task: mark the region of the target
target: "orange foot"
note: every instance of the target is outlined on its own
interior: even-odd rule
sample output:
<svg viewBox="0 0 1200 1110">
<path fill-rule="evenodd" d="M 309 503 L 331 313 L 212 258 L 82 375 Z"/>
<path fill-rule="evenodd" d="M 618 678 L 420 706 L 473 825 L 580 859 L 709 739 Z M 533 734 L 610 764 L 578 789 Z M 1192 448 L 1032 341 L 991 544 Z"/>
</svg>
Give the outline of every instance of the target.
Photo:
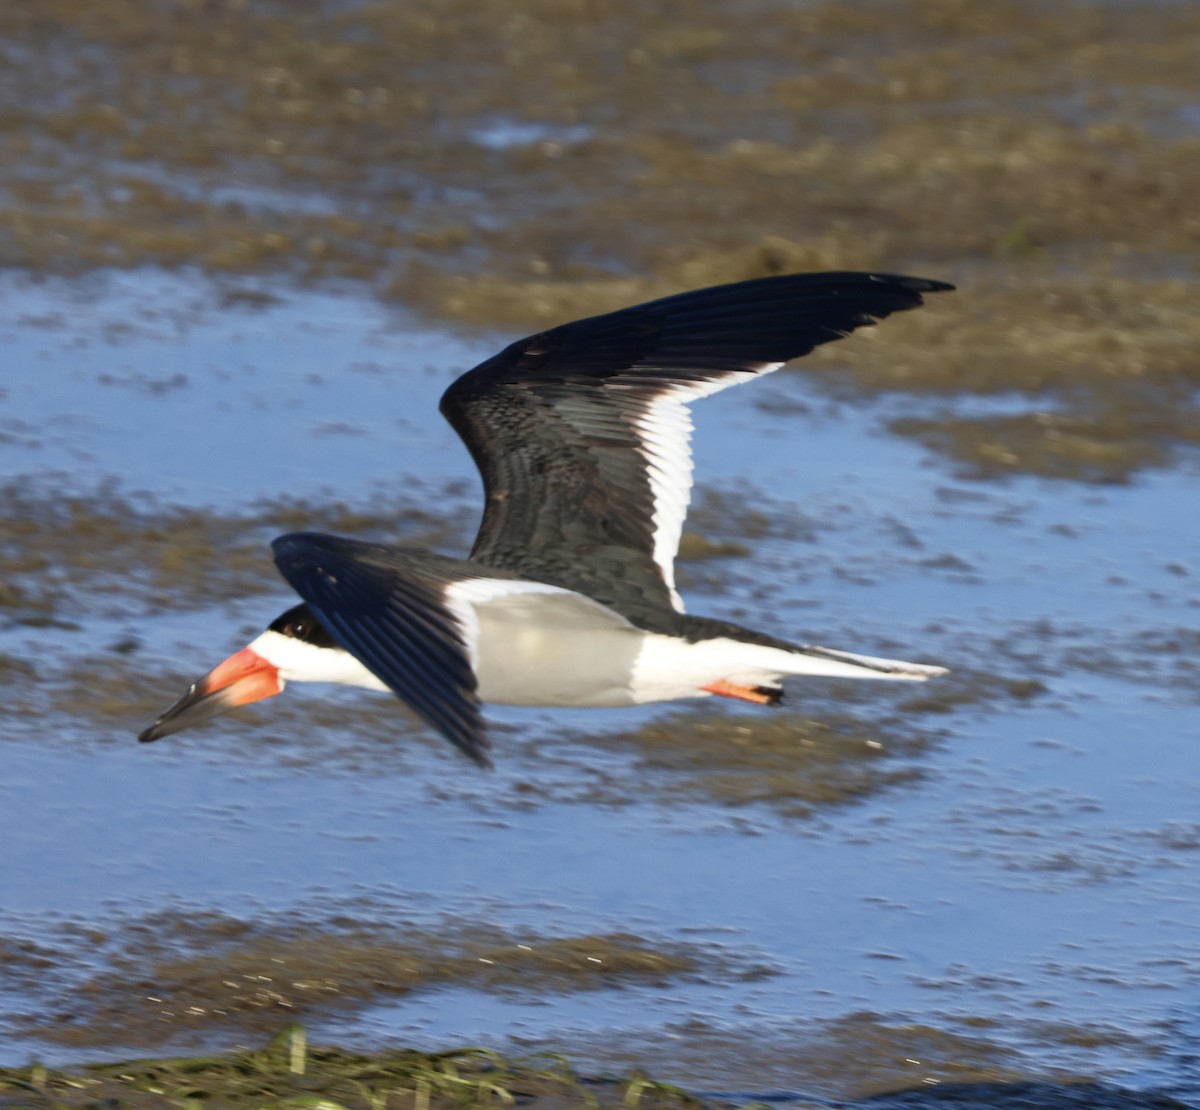
<svg viewBox="0 0 1200 1110">
<path fill-rule="evenodd" d="M 757 686 L 742 686 L 723 680 L 719 680 L 699 688 L 719 696 L 749 701 L 757 704 L 770 705 L 778 704 L 782 697 L 782 691 L 771 687 Z"/>
</svg>

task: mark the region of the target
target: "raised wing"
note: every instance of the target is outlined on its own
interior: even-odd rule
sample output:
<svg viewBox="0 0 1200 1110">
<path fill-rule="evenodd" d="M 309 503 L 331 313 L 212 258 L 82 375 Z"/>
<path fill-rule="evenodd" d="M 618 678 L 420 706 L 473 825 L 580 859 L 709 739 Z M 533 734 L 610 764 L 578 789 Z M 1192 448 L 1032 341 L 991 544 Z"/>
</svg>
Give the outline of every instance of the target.
<svg viewBox="0 0 1200 1110">
<path fill-rule="evenodd" d="M 683 607 L 674 586 L 674 563 L 692 486 L 690 401 L 775 369 L 789 360 L 895 312 L 920 306 L 923 293 L 952 289 L 947 283 L 897 275 L 844 272 L 777 276 L 698 290 L 563 325 L 514 343 L 458 379 L 442 396 L 441 411 L 466 443 L 483 478 L 486 499 L 483 519 L 471 556 L 475 561 L 581 592 L 636 620 L 639 612 Z"/>
<path fill-rule="evenodd" d="M 487 751 L 490 746 L 481 712 L 471 654 L 472 631 L 463 613 L 447 602 L 447 588 L 462 578 L 461 563 L 423 552 L 311 533 L 293 533 L 272 541 L 277 567 L 341 647 L 357 658 L 420 716 L 482 767 L 492 766 Z"/>
</svg>

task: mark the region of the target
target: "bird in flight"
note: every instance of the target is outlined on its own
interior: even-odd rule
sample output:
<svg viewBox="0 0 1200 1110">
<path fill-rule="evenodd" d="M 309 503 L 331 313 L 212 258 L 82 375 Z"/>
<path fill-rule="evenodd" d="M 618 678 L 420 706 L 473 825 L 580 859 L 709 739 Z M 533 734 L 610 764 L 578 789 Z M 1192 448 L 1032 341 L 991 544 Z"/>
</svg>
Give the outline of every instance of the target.
<svg viewBox="0 0 1200 1110">
<path fill-rule="evenodd" d="M 954 286 L 920 278 L 857 271 L 774 276 L 697 290 L 565 324 L 515 342 L 454 381 L 441 398 L 441 412 L 464 441 L 483 479 L 485 501 L 482 523 L 468 559 L 309 532 L 284 535 L 272 542 L 276 567 L 304 601 L 275 619 L 263 633 L 199 680 L 138 737 L 147 743 L 281 691 L 288 682 L 331 682 L 391 692 L 480 766 L 492 766 L 482 703 L 570 707 L 621 706 L 715 695 L 764 704 L 777 704 L 787 675 L 923 680 L 945 673 L 942 667 L 885 659 L 780 639 L 718 619 L 688 615 L 675 588 L 674 564 L 692 485 L 690 402 L 778 368 L 781 364 Z"/>
</svg>

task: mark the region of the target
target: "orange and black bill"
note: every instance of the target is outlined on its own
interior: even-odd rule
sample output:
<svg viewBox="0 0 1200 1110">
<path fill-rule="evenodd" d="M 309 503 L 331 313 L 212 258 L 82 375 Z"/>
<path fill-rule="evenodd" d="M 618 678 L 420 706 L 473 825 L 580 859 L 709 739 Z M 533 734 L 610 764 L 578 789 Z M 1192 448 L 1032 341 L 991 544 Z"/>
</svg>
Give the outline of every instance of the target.
<svg viewBox="0 0 1200 1110">
<path fill-rule="evenodd" d="M 140 742 L 150 742 L 208 721 L 230 709 L 251 703 L 279 693 L 282 688 L 277 667 L 248 647 L 230 657 L 192 685 L 184 695 L 137 737 Z"/>
</svg>

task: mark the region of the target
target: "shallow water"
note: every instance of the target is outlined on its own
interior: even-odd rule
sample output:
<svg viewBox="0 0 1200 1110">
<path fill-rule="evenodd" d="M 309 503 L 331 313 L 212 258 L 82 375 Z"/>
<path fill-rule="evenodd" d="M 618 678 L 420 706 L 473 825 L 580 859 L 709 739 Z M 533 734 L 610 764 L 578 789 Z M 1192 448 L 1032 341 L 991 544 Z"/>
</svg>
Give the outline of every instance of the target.
<svg viewBox="0 0 1200 1110">
<path fill-rule="evenodd" d="M 919 402 L 835 402 L 786 371 L 697 406 L 698 482 L 768 516 L 774 527 L 743 543 L 752 554 L 702 566 L 709 584 L 689 604 L 769 631 L 1044 684 L 1045 694 L 938 702 L 938 685 L 872 690 L 820 684 L 791 690 L 800 710 L 853 698 L 863 719 L 884 719 L 915 693 L 937 702 L 908 714 L 934 745 L 909 759 L 922 775 L 802 820 L 763 805 L 675 799 L 635 750 L 588 745 L 587 736 L 637 728 L 668 711 L 496 711 L 498 772 L 483 776 L 396 711 L 398 744 L 345 753 L 346 735 L 303 718 L 322 693 L 294 689 L 253 717 L 139 747 L 130 728 L 55 700 L 5 723 L 0 935 L 41 939 L 80 922 L 108 932 L 163 910 L 264 918 L 295 911 L 318 920 L 352 904 L 372 916 L 433 926 L 447 916 L 541 936 L 621 932 L 693 944 L 775 971 L 766 977 L 713 974 L 574 994 L 448 987 L 308 1021 L 313 1038 L 349 1036 L 388 1043 L 564 1046 L 586 1068 L 641 1062 L 659 1079 L 714 1089 L 853 1093 L 855 1078 L 829 1079 L 802 1050 L 864 1012 L 886 1029 L 926 1028 L 981 1037 L 1010 1072 L 1034 1076 L 1065 1073 L 1200 1096 L 1188 1059 L 1200 974 L 1200 778 L 1195 774 L 1197 681 L 1186 639 L 1200 605 L 1191 466 L 1107 488 L 1015 478 L 1003 484 L 961 482 L 917 444 L 886 434 L 885 423 Z M 466 452 L 435 412 L 441 389 L 505 338 L 450 336 L 354 294 L 297 293 L 264 308 L 223 307 L 204 283 L 144 270 L 87 284 L 7 282 L 0 325 L 7 369 L 0 404 L 0 479 L 88 491 L 103 483 L 223 514 L 286 495 L 367 504 L 385 495 L 430 512 L 470 511 L 478 485 Z M 123 634 L 135 636 L 151 683 L 205 671 L 290 602 L 282 582 L 274 594 L 175 609 L 128 608 L 116 617 L 80 597 L 72 631 L 9 623 L 0 630 L 0 652 L 61 675 Z M 45 1005 L 45 985 L 14 985 L 1 996 L 10 1017 Z M 0 1059 L 72 1055 L 13 1034 Z M 898 1086 L 925 1073 L 901 1052 L 888 1073 Z M 176 678 L 148 692 L 165 707 L 180 693 Z M 83 1056 L 118 1055 L 139 1045 L 98 1043 Z M 217 1025 L 181 1037 L 232 1044 Z M 578 788 L 601 776 L 609 787 L 602 797 Z M 86 944 L 69 953 L 87 967 Z"/>
</svg>

